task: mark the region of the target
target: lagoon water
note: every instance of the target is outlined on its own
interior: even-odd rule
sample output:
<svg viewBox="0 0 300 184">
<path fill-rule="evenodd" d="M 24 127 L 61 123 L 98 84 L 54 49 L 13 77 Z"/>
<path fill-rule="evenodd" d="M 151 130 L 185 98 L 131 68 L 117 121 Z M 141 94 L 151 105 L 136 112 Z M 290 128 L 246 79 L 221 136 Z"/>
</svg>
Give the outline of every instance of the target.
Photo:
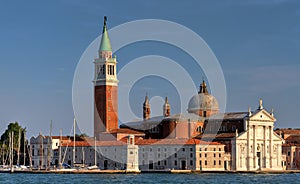
<svg viewBox="0 0 300 184">
<path fill-rule="evenodd" d="M 300 174 L 257 174 L 219 174 L 211 173 L 203 174 L 205 173 L 193 174 L 158 174 L 154 173 L 136 174 L 73 174 L 14 174 L 0 173 L 0 183 L 6 183 L 4 184 L 13 183 L 40 183 L 38 184 L 47 183 L 82 183 L 86 184 L 101 183 L 127 183 L 125 184 L 134 183 L 215 183 L 219 184 L 226 183 L 270 183 L 274 184 L 278 183 L 282 184 L 295 183 L 300 183 Z"/>
</svg>

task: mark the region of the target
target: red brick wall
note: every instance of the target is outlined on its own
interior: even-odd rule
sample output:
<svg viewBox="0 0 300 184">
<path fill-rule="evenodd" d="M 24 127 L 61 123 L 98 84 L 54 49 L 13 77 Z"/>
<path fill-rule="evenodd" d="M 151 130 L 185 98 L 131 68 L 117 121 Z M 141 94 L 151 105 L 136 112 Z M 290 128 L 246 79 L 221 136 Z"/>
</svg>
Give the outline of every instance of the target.
<svg viewBox="0 0 300 184">
<path fill-rule="evenodd" d="M 95 99 L 94 126 L 94 133 L 98 138 L 99 133 L 107 131 L 108 133 L 110 130 L 117 129 L 118 127 L 118 87 L 116 86 L 95 86 L 95 91 L 94 95 Z"/>
</svg>

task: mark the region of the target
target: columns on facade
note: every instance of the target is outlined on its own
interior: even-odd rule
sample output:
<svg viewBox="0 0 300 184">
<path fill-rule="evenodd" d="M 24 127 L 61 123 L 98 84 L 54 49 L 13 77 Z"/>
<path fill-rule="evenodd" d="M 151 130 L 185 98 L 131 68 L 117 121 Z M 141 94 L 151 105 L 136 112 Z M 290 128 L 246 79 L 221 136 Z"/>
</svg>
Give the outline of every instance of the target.
<svg viewBox="0 0 300 184">
<path fill-rule="evenodd" d="M 264 155 L 263 157 L 264 163 L 263 167 L 265 168 L 269 167 L 267 166 L 268 162 L 268 153 L 267 138 L 267 126 L 263 126 L 264 132 L 264 147 L 263 145 L 264 150 L 262 151 L 264 151 Z"/>
<path fill-rule="evenodd" d="M 257 160 L 256 151 L 257 147 L 256 149 L 257 146 L 256 139 L 256 132 L 255 125 L 253 125 L 253 168 L 257 168 Z"/>
<path fill-rule="evenodd" d="M 270 163 L 269 167 L 272 168 L 273 166 L 273 162 L 275 157 L 272 155 L 274 155 L 273 148 L 273 127 L 271 126 L 269 126 L 269 156 L 270 154 L 269 158 L 270 160 L 269 165 Z"/>
<path fill-rule="evenodd" d="M 246 162 L 247 166 L 247 170 L 250 170 L 251 168 L 251 163 L 250 165 L 251 159 L 250 152 L 251 154 L 250 148 L 251 150 L 250 143 L 251 145 L 250 140 L 250 132 L 251 134 L 250 130 L 248 120 L 244 120 L 247 121 L 246 125 L 247 127 L 247 131 L 248 129 L 247 134 L 247 155 L 246 160 L 247 158 Z"/>
</svg>

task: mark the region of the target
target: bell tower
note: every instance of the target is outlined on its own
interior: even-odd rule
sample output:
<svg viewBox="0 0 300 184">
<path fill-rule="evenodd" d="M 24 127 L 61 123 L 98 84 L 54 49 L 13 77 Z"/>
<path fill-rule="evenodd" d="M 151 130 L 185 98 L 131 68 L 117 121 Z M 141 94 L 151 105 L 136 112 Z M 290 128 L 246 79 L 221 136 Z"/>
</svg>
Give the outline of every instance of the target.
<svg viewBox="0 0 300 184">
<path fill-rule="evenodd" d="M 148 97 L 148 95 L 146 95 L 145 100 L 143 104 L 143 119 L 146 120 L 150 118 L 150 114 L 151 110 L 150 109 L 150 105 Z"/>
<path fill-rule="evenodd" d="M 170 105 L 168 101 L 168 99 L 166 96 L 165 101 L 165 102 L 163 106 L 163 116 L 166 117 L 170 116 Z"/>
<path fill-rule="evenodd" d="M 104 22 L 102 36 L 98 53 L 98 57 L 94 61 L 94 136 L 99 137 L 100 132 L 108 132 L 114 129 L 118 129 L 118 89 L 117 68 L 116 70 L 117 63 L 116 56 L 112 57 L 112 51 L 109 37 L 106 24 L 107 19 L 105 15 Z"/>
</svg>

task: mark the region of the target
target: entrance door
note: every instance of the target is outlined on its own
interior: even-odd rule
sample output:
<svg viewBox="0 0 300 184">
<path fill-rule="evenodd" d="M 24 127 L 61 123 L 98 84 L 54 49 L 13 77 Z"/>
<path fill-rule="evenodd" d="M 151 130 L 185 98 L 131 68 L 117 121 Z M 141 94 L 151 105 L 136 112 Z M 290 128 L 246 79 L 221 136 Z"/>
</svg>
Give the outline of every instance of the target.
<svg viewBox="0 0 300 184">
<path fill-rule="evenodd" d="M 186 170 L 186 161 L 185 160 L 181 160 L 181 168 L 182 170 Z"/>
<path fill-rule="evenodd" d="M 224 170 L 227 170 L 227 163 L 228 162 L 224 161 Z"/>
<path fill-rule="evenodd" d="M 151 159 L 149 162 L 149 170 L 153 170 L 153 161 Z"/>
<path fill-rule="evenodd" d="M 258 167 L 261 168 L 261 153 L 259 152 L 257 152 L 258 162 Z"/>
<path fill-rule="evenodd" d="M 108 161 L 106 160 L 104 160 L 104 169 L 106 170 L 108 167 Z"/>
</svg>

